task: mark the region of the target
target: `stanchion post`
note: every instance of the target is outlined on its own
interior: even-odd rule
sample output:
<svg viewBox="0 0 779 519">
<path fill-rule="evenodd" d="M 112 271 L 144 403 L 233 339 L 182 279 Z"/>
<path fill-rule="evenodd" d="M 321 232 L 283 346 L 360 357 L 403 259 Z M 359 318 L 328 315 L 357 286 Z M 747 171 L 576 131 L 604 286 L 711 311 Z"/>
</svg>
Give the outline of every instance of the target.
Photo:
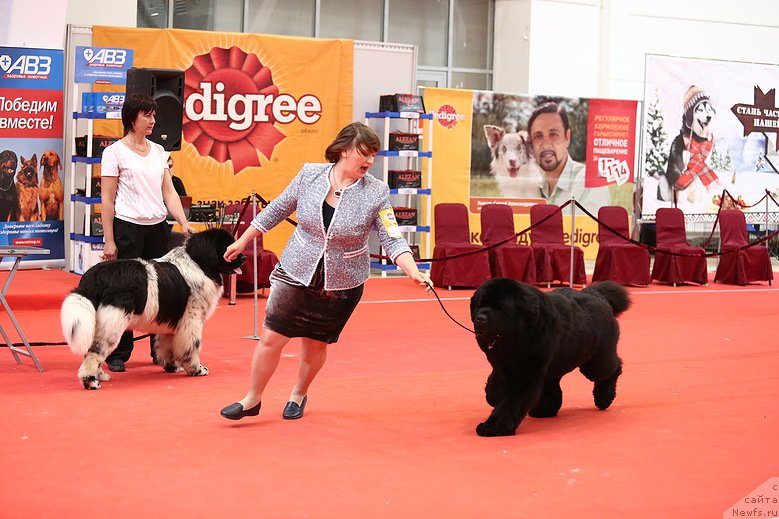
<svg viewBox="0 0 779 519">
<path fill-rule="evenodd" d="M 259 305 L 258 298 L 258 259 L 257 240 L 255 237 L 252 241 L 253 255 L 253 292 L 253 335 L 242 337 L 248 339 L 259 339 L 258 330 L 258 309 Z M 256 203 L 257 199 L 255 192 L 253 188 L 251 195 L 252 209 L 252 221 L 257 215 L 257 207 Z"/>
<path fill-rule="evenodd" d="M 765 210 L 765 228 L 764 230 L 766 237 L 769 233 L 769 192 L 766 188 L 766 198 L 765 196 L 766 201 Z M 770 257 L 770 248 L 768 242 L 771 241 L 766 238 L 765 245 L 769 253 L 769 259 Z"/>
<path fill-rule="evenodd" d="M 575 229 L 576 207 L 575 197 L 572 196 L 570 200 L 571 204 L 571 217 L 570 240 L 570 256 L 569 279 L 569 285 L 572 289 L 574 282 L 574 270 L 575 248 L 574 237 Z"/>
</svg>

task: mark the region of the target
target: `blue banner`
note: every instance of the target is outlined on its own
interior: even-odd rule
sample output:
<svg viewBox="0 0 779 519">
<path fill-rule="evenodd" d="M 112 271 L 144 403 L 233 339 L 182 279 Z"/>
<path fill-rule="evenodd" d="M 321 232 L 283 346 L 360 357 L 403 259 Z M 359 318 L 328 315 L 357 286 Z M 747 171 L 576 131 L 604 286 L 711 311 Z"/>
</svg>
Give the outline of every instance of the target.
<svg viewBox="0 0 779 519">
<path fill-rule="evenodd" d="M 13 88 L 48 90 L 63 90 L 63 50 L 0 47 L 0 89 Z"/>
<path fill-rule="evenodd" d="M 75 83 L 122 84 L 126 84 L 126 70 L 132 66 L 133 60 L 133 49 L 99 47 L 77 46 L 75 60 Z"/>
</svg>

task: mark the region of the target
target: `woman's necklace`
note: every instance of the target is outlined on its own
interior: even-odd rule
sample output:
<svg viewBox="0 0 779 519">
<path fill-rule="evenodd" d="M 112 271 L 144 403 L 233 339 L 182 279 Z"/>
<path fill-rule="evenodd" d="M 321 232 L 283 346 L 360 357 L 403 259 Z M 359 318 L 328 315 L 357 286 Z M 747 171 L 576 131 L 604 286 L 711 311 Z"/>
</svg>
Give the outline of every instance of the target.
<svg viewBox="0 0 779 519">
<path fill-rule="evenodd" d="M 130 148 L 141 154 L 145 153 L 148 149 L 148 140 L 144 139 L 142 144 L 138 144 L 134 142 L 128 138 L 126 141 Z"/>
<path fill-rule="evenodd" d="M 338 187 L 335 176 L 334 169 L 335 168 L 331 168 L 332 182 L 333 188 L 334 186 L 334 191 L 333 193 L 336 198 L 340 198 L 342 195 L 345 188 L 346 187 Z"/>
</svg>

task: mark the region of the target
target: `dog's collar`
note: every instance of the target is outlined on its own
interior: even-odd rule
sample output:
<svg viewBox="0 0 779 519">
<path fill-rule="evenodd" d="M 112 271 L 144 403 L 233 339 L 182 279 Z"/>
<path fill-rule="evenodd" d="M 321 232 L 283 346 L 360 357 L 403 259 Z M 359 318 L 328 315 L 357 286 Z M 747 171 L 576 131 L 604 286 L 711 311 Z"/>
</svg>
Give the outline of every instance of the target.
<svg viewBox="0 0 779 519">
<path fill-rule="evenodd" d="M 498 334 L 499 335 L 496 335 L 492 341 L 486 346 L 487 350 L 492 350 L 497 342 L 500 340 L 501 340 L 502 336 Z"/>
<path fill-rule="evenodd" d="M 11 175 L 11 179 L 9 185 L 5 188 L 0 187 L 0 191 L 5 192 L 6 192 L 12 188 L 14 182 L 13 175 Z"/>
</svg>

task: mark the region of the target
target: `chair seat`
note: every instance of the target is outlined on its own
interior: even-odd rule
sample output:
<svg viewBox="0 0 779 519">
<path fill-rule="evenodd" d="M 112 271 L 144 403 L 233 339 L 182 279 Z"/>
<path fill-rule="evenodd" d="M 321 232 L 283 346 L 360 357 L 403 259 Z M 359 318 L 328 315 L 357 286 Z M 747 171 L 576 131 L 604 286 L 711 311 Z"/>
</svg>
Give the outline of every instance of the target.
<svg viewBox="0 0 779 519">
<path fill-rule="evenodd" d="M 570 269 L 571 265 L 571 246 L 563 244 L 531 244 L 534 253 L 536 266 L 536 282 L 549 284 L 557 282 L 562 283 L 569 283 L 571 279 Z M 578 247 L 574 247 L 574 256 L 573 265 L 574 269 L 573 284 L 586 285 L 586 275 L 583 251 Z"/>
<path fill-rule="evenodd" d="M 650 256 L 648 250 L 633 244 L 623 244 L 601 245 L 599 248 L 592 277 L 592 281 L 601 281 L 610 280 L 623 285 L 646 286 L 651 283 L 650 268 Z"/>
<path fill-rule="evenodd" d="M 434 285 L 438 286 L 475 288 L 491 277 L 488 254 L 482 252 L 477 252 L 470 255 L 458 258 L 432 262 L 430 276 Z M 481 246 L 472 244 L 450 244 L 443 243 L 435 245 L 432 259 L 436 260 L 476 251 L 483 251 Z"/>
<path fill-rule="evenodd" d="M 490 250 L 490 264 L 493 277 L 504 277 L 531 284 L 536 283 L 536 271 L 535 256 L 532 248 L 514 244 L 506 244 Z"/>
<path fill-rule="evenodd" d="M 739 285 L 746 285 L 752 282 L 767 281 L 771 284 L 773 279 L 773 271 L 768 250 L 763 246 L 754 246 L 739 250 L 735 249 L 723 250 L 718 263 L 715 275 L 715 282 Z"/>
<path fill-rule="evenodd" d="M 707 265 L 704 248 L 691 246 L 687 243 L 684 215 L 682 211 L 677 208 L 659 208 L 656 213 L 657 248 L 651 274 L 652 279 L 659 282 L 672 284 L 691 283 L 708 284 Z"/>
</svg>

